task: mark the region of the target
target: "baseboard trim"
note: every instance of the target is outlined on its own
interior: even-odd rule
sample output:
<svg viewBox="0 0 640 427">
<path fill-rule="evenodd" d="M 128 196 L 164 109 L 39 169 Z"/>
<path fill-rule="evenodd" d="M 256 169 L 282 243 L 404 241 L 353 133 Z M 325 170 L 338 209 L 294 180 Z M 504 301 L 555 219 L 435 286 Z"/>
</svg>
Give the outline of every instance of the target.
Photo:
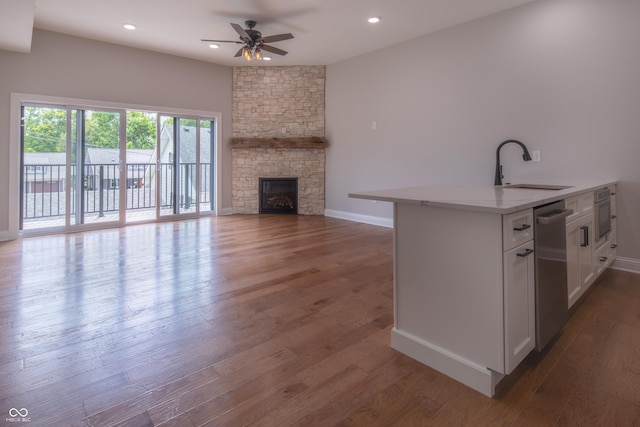
<svg viewBox="0 0 640 427">
<path fill-rule="evenodd" d="M 629 272 L 636 273 L 640 274 L 640 260 L 631 258 L 617 257 L 611 267 L 616 270 L 624 271 Z"/>
<path fill-rule="evenodd" d="M 217 215 L 221 216 L 228 215 L 232 215 L 233 213 L 233 208 L 223 208 L 218 211 Z"/>
<path fill-rule="evenodd" d="M 489 397 L 495 395 L 495 388 L 498 383 L 505 375 L 488 369 L 456 355 L 430 343 L 394 327 L 391 332 L 391 347 L 416 360 L 456 380 Z"/>
<path fill-rule="evenodd" d="M 393 219 L 386 218 L 352 213 L 348 212 L 328 209 L 326 209 L 324 214 L 328 217 L 336 218 L 341 219 L 373 225 L 380 226 L 388 228 L 393 228 Z"/>
</svg>

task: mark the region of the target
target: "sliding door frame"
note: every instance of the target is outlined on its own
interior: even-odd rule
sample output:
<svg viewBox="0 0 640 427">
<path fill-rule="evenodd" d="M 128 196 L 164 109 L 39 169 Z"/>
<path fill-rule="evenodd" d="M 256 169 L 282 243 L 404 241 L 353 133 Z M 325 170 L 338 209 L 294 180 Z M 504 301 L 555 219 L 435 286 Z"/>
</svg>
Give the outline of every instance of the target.
<svg viewBox="0 0 640 427">
<path fill-rule="evenodd" d="M 165 115 L 210 119 L 215 121 L 214 150 L 213 156 L 214 161 L 215 185 L 213 192 L 215 199 L 211 201 L 212 205 L 212 211 L 201 212 L 195 216 L 216 215 L 221 215 L 221 197 L 222 169 L 221 160 L 222 156 L 221 131 L 222 113 L 216 112 L 162 107 L 73 98 L 40 95 L 21 93 L 11 93 L 9 141 L 9 199 L 8 232 L 7 239 L 17 239 L 20 235 L 20 199 L 23 195 L 20 190 L 21 182 L 21 166 L 22 150 L 20 141 L 22 128 L 21 119 L 22 105 L 30 103 L 63 106 L 69 109 L 104 109 L 130 111 L 128 110 L 145 111 Z M 122 133 L 127 124 L 122 123 Z M 120 226 L 124 223 L 119 223 L 114 226 Z M 99 226 L 90 228 L 104 228 Z"/>
</svg>

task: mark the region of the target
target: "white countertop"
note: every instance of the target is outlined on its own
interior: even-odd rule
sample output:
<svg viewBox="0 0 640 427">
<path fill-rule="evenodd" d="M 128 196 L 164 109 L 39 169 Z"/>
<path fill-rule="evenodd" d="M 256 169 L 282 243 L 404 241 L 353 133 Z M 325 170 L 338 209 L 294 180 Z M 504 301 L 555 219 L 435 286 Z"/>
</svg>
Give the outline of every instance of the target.
<svg viewBox="0 0 640 427">
<path fill-rule="evenodd" d="M 564 179 L 552 180 L 527 180 L 525 184 L 540 184 L 570 186 L 570 188 L 558 190 L 547 190 L 512 188 L 507 185 L 503 186 L 468 184 L 470 185 L 448 185 L 428 186 L 394 189 L 350 193 L 348 197 L 355 198 L 400 203 L 417 204 L 454 209 L 506 214 L 567 198 L 577 194 L 598 189 L 618 182 L 613 179 L 582 179 L 578 180 Z"/>
</svg>

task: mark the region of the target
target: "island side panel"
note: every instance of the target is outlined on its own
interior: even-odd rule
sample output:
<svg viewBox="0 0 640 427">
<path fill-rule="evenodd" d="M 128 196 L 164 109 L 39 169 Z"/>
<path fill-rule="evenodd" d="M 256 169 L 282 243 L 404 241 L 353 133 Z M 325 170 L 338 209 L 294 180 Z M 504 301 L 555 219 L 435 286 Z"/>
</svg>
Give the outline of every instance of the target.
<svg viewBox="0 0 640 427">
<path fill-rule="evenodd" d="M 502 263 L 502 222 L 500 214 L 466 211 L 398 203 L 395 206 L 394 238 L 395 252 L 394 272 L 395 318 L 395 329 L 409 336 L 450 358 L 462 361 L 478 369 L 487 368 L 499 372 L 504 372 L 503 300 Z"/>
</svg>

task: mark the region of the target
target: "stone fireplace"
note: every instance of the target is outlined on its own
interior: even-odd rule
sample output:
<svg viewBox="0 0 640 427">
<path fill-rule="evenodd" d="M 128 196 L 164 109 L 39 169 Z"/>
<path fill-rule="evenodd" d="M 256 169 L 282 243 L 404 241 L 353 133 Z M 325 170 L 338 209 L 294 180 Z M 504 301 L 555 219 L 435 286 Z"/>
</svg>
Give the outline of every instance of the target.
<svg viewBox="0 0 640 427">
<path fill-rule="evenodd" d="M 325 203 L 325 66 L 263 67 L 233 67 L 231 152 L 232 156 L 232 206 L 234 214 L 260 214 L 259 178 L 296 178 L 298 183 L 297 212 L 302 215 L 324 215 Z"/>
<path fill-rule="evenodd" d="M 260 178 L 297 178 L 297 213 L 304 215 L 323 215 L 325 207 L 325 143 L 324 138 L 316 137 L 291 137 L 289 138 L 232 138 L 231 146 L 232 150 L 232 205 L 234 214 L 260 214 Z"/>
</svg>

